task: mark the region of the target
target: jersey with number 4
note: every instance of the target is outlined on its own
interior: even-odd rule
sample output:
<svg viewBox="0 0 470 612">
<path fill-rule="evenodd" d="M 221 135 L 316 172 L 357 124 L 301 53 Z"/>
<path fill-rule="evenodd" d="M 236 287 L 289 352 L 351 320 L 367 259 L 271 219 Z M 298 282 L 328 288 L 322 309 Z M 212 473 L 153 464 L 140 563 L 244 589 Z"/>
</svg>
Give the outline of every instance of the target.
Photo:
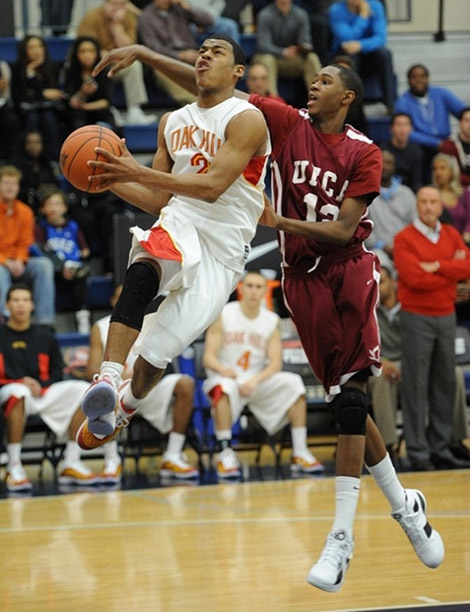
<svg viewBox="0 0 470 612">
<path fill-rule="evenodd" d="M 250 249 L 250 243 L 254 236 L 258 220 L 264 208 L 263 193 L 267 159 L 269 154 L 268 132 L 266 129 L 266 155 L 252 157 L 242 173 L 214 203 L 208 202 L 192 197 L 175 195 L 170 200 L 168 206 L 178 208 L 178 212 L 195 227 L 198 233 L 207 243 L 213 255 L 226 266 L 238 272 L 242 271 Z M 211 108 L 201 108 L 197 103 L 189 104 L 171 113 L 165 127 L 165 139 L 168 152 L 174 163 L 172 169 L 173 174 L 195 175 L 207 172 L 216 154 L 226 141 L 225 131 L 230 120 L 246 110 L 258 110 L 246 101 L 232 97 Z M 165 216 L 165 208 L 161 215 Z"/>
<path fill-rule="evenodd" d="M 249 100 L 262 111 L 268 124 L 273 147 L 272 182 L 273 206 L 279 214 L 292 219 L 329 222 L 338 218 L 342 202 L 345 198 L 365 196 L 368 205 L 380 190 L 382 159 L 380 150 L 369 138 L 349 125 L 340 134 L 322 134 L 311 123 L 306 109 L 299 110 L 253 94 Z M 349 243 L 341 246 L 280 232 L 280 245 L 285 266 L 294 266 L 302 262 L 312 261 L 323 255 L 333 255 L 339 251 L 347 251 L 352 244 L 360 244 L 369 236 L 373 226 L 366 211 Z"/>
<path fill-rule="evenodd" d="M 221 316 L 222 322 L 222 343 L 218 358 L 223 365 L 235 369 L 237 373 L 237 380 L 241 383 L 263 370 L 267 364 L 267 352 L 269 341 L 279 322 L 278 315 L 262 306 L 257 317 L 252 319 L 245 316 L 239 302 L 230 302 L 225 306 Z"/>
</svg>

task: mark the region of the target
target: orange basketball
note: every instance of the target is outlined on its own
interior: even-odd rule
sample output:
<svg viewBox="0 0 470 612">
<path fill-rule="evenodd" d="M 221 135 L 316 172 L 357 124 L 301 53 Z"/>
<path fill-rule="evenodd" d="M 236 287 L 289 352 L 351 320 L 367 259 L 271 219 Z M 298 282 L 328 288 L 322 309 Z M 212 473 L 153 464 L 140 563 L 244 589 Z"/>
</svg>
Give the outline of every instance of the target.
<svg viewBox="0 0 470 612">
<path fill-rule="evenodd" d="M 111 152 L 116 155 L 121 155 L 119 143 L 120 139 L 118 135 L 110 129 L 103 126 L 95 125 L 88 125 L 80 128 L 71 133 L 66 139 L 62 145 L 60 153 L 60 166 L 63 173 L 66 178 L 73 186 L 82 191 L 89 192 L 93 187 L 93 183 L 89 181 L 88 177 L 102 172 L 102 170 L 88 166 L 87 162 L 91 160 L 96 161 L 107 161 L 103 156 L 96 153 L 94 149 L 98 146 Z"/>
</svg>

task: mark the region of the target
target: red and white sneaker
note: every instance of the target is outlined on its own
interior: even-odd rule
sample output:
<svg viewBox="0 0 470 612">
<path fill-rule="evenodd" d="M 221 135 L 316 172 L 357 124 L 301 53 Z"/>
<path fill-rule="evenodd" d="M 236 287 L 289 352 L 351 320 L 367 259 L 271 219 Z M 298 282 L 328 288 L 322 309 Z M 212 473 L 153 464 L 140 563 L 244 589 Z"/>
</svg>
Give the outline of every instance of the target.
<svg viewBox="0 0 470 612">
<path fill-rule="evenodd" d="M 81 409 L 88 419 L 88 428 L 91 433 L 106 436 L 112 433 L 115 428 L 115 410 L 118 404 L 118 391 L 114 381 L 110 376 L 97 374 L 93 377 L 93 381 L 86 391 L 82 399 L 81 405 Z"/>
<path fill-rule="evenodd" d="M 32 483 L 28 478 L 24 469 L 20 462 L 13 465 L 7 467 L 6 478 L 6 487 L 9 492 L 28 491 L 32 490 Z"/>
<path fill-rule="evenodd" d="M 87 418 L 79 429 L 76 436 L 76 440 L 79 446 L 84 450 L 92 450 L 102 446 L 108 442 L 115 439 L 119 434 L 121 430 L 128 426 L 131 418 L 135 414 L 136 410 L 127 408 L 122 401 L 125 389 L 130 382 L 130 378 L 122 382 L 118 389 L 117 396 L 119 400 L 114 410 L 113 416 L 115 425 L 113 430 L 107 436 L 91 430 L 92 424 L 96 422 Z"/>
<path fill-rule="evenodd" d="M 186 455 L 183 453 L 178 454 L 174 453 L 164 453 L 160 470 L 160 475 L 166 478 L 186 479 L 190 479 L 199 477 L 199 470 L 188 463 Z"/>
<path fill-rule="evenodd" d="M 100 476 L 102 484 L 117 484 L 121 482 L 122 478 L 122 462 L 119 456 L 111 459 L 105 460 L 104 466 Z"/>
<path fill-rule="evenodd" d="M 231 447 L 227 447 L 217 455 L 217 462 L 216 469 L 218 478 L 237 478 L 241 476 L 240 464 L 237 457 L 235 451 Z"/>
<path fill-rule="evenodd" d="M 78 461 L 68 462 L 64 462 L 62 469 L 58 478 L 58 483 L 61 485 L 68 485 L 72 484 L 77 485 L 92 485 L 99 484 L 101 480 L 99 476 L 96 474 L 87 466 L 79 460 Z"/>
<path fill-rule="evenodd" d="M 94 421 L 89 418 L 84 421 L 78 430 L 76 438 L 78 446 L 84 450 L 92 450 L 104 445 L 108 442 L 117 438 L 122 429 L 128 426 L 129 422 L 136 412 L 136 410 L 130 409 L 125 406 L 122 400 L 126 387 L 130 383 L 130 379 L 126 379 L 120 384 L 117 393 L 118 401 L 112 415 L 114 427 L 108 435 L 104 435 L 92 430 L 92 425 L 96 422 L 96 418 Z M 97 417 L 108 419 L 109 415 L 102 417 Z"/>
<path fill-rule="evenodd" d="M 321 462 L 312 454 L 308 451 L 305 451 L 292 456 L 291 461 L 290 468 L 291 472 L 295 473 L 318 474 L 323 473 L 325 468 Z"/>
</svg>

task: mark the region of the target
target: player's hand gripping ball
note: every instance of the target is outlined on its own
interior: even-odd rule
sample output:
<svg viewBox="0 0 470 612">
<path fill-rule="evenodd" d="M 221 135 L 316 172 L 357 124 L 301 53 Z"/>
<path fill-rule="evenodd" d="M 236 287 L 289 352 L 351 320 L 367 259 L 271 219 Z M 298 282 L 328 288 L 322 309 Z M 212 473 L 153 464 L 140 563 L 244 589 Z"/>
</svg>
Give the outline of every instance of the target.
<svg viewBox="0 0 470 612">
<path fill-rule="evenodd" d="M 60 153 L 60 167 L 67 180 L 76 188 L 85 192 L 96 190 L 96 185 L 91 182 L 88 177 L 102 173 L 102 169 L 89 166 L 87 161 L 108 161 L 95 151 L 95 147 L 100 147 L 109 151 L 117 156 L 121 156 L 120 137 L 110 129 L 100 125 L 87 125 L 76 130 L 68 136 L 62 145 Z"/>
</svg>

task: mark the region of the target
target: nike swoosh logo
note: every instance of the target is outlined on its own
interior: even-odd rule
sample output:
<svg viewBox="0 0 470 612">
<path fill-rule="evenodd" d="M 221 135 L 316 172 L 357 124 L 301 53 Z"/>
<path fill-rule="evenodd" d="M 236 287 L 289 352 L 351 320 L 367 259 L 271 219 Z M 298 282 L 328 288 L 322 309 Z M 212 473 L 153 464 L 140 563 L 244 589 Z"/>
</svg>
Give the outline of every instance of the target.
<svg viewBox="0 0 470 612">
<path fill-rule="evenodd" d="M 259 258 L 266 254 L 275 250 L 278 248 L 278 244 L 277 240 L 273 240 L 253 247 L 247 259 L 247 263 Z"/>
</svg>

